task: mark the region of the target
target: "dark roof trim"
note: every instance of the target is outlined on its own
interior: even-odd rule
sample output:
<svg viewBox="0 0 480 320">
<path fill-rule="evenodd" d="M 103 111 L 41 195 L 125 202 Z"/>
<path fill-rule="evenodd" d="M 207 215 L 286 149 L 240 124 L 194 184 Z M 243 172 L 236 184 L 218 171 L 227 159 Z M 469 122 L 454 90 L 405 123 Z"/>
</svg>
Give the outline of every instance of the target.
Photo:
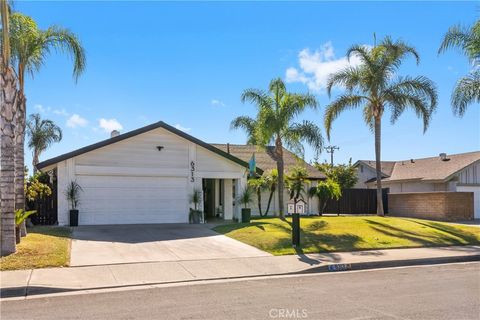
<svg viewBox="0 0 480 320">
<path fill-rule="evenodd" d="M 61 155 L 44 161 L 37 164 L 37 168 L 40 169 L 50 166 L 57 163 L 80 155 L 115 143 L 138 135 L 158 128 L 162 128 L 202 147 L 247 168 L 250 167 L 248 163 L 211 145 L 196 138 L 176 128 L 169 125 L 162 121 L 160 121 L 153 124 L 149 125 L 143 127 L 96 143 Z M 257 173 L 262 174 L 264 171 L 257 167 Z"/>
</svg>

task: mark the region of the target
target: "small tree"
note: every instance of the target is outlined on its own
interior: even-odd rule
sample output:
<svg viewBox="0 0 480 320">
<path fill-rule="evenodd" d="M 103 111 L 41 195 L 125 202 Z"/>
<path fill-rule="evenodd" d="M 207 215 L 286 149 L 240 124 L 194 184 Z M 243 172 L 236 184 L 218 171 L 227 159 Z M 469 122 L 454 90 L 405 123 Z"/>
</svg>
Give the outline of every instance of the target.
<svg viewBox="0 0 480 320">
<path fill-rule="evenodd" d="M 338 200 L 341 196 L 341 189 L 338 183 L 330 179 L 324 181 L 320 181 L 317 185 L 310 188 L 308 192 L 309 197 L 317 197 L 319 201 L 319 206 L 318 208 L 320 216 L 324 213 L 328 200 L 333 199 Z"/>
<path fill-rule="evenodd" d="M 83 190 L 81 186 L 75 181 L 77 180 L 73 180 L 67 185 L 66 196 L 67 200 L 70 204 L 71 210 L 77 210 L 78 205 L 80 201 L 80 194 Z"/>
<path fill-rule="evenodd" d="M 266 186 L 269 191 L 270 192 L 266 210 L 265 211 L 265 216 L 267 216 L 270 208 L 273 197 L 274 194 L 277 188 L 278 177 L 278 173 L 277 169 L 272 169 L 264 173 L 263 175 L 265 182 Z"/>
<path fill-rule="evenodd" d="M 261 195 L 263 191 L 267 189 L 266 181 L 264 176 L 260 176 L 260 177 L 248 180 L 248 186 L 256 193 L 257 197 L 257 205 L 259 212 L 260 216 L 263 216 L 262 208 L 261 204 L 262 200 Z"/>
<path fill-rule="evenodd" d="M 38 211 L 34 210 L 26 211 L 23 209 L 19 209 L 15 211 L 15 216 L 16 236 L 16 243 L 19 244 L 21 240 L 21 236 L 20 227 L 30 215 L 34 214 Z"/>
<path fill-rule="evenodd" d="M 358 181 L 358 177 L 356 169 L 352 164 L 350 159 L 348 164 L 341 164 L 333 166 L 329 164 L 325 163 L 315 163 L 314 166 L 320 171 L 325 174 L 327 178 L 338 184 L 341 190 L 353 188 Z"/>
<path fill-rule="evenodd" d="M 298 166 L 291 169 L 287 175 L 285 181 L 288 192 L 289 190 L 290 199 L 294 199 L 295 208 L 298 201 L 304 197 L 305 191 L 305 183 L 309 183 L 308 176 L 308 172 L 306 168 Z"/>
<path fill-rule="evenodd" d="M 189 217 L 189 221 L 192 223 L 199 223 L 200 221 L 200 215 L 202 219 L 202 223 L 204 221 L 203 212 L 200 213 L 198 209 L 200 204 L 202 200 L 202 191 L 199 189 L 194 189 L 192 194 L 190 196 L 190 203 L 194 203 L 194 210 L 190 209 Z"/>
<path fill-rule="evenodd" d="M 238 200 L 244 207 L 241 211 L 241 222 L 245 223 L 249 223 L 250 221 L 251 213 L 251 209 L 247 207 L 253 202 L 253 189 L 247 185 L 243 190 L 240 195 L 238 199 Z"/>
<path fill-rule="evenodd" d="M 243 190 L 240 194 L 238 201 L 243 205 L 245 209 L 247 209 L 249 204 L 251 204 L 253 201 L 253 191 L 251 187 L 248 186 L 243 189 Z"/>
</svg>

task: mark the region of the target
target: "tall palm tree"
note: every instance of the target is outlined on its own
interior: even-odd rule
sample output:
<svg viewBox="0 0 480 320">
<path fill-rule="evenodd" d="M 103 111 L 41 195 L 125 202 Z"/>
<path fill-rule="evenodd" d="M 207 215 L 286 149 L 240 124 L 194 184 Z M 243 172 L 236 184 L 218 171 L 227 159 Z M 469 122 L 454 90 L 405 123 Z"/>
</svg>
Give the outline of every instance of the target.
<svg viewBox="0 0 480 320">
<path fill-rule="evenodd" d="M 247 134 L 247 144 L 254 145 L 258 144 L 257 143 L 255 132 L 257 125 L 257 121 L 254 119 L 250 117 L 246 116 L 240 116 L 236 118 L 231 122 L 230 129 L 243 129 Z"/>
<path fill-rule="evenodd" d="M 2 45 L 0 64 L 0 121 L 1 139 L 0 148 L 0 203 L 1 225 L 1 255 L 3 256 L 16 252 L 15 221 L 15 214 L 14 210 L 15 196 L 14 181 L 15 183 L 14 156 L 14 149 L 15 145 L 14 140 L 15 125 L 14 121 L 18 95 L 17 82 L 14 71 L 10 64 L 9 19 L 9 8 L 6 0 L 0 0 L 0 9 L 2 24 L 1 46 Z"/>
<path fill-rule="evenodd" d="M 28 137 L 28 146 L 32 151 L 33 158 L 32 163 L 34 171 L 36 173 L 36 167 L 39 161 L 39 158 L 42 152 L 49 148 L 53 143 L 60 142 L 62 138 L 62 130 L 51 120 L 41 118 L 40 114 L 31 114 L 28 119 L 26 129 L 26 133 Z"/>
<path fill-rule="evenodd" d="M 250 118 L 249 122 L 255 124 L 253 127 L 253 136 L 257 145 L 265 147 L 273 142 L 275 144 L 274 155 L 277 166 L 278 176 L 278 181 L 277 186 L 279 197 L 279 213 L 280 217 L 284 217 L 284 171 L 283 148 L 284 145 L 297 154 L 303 154 L 304 150 L 301 142 L 304 141 L 312 146 L 316 152 L 321 152 L 323 141 L 319 128 L 313 123 L 309 121 L 304 121 L 300 123 L 293 123 L 294 119 L 308 107 L 317 108 L 317 102 L 314 96 L 309 94 L 299 94 L 287 92 L 284 82 L 279 78 L 271 81 L 267 92 L 255 89 L 248 89 L 244 91 L 241 97 L 242 102 L 250 102 L 256 105 L 257 109 L 257 115 L 254 121 Z M 233 120 L 231 124 L 235 124 L 240 117 Z"/>
<path fill-rule="evenodd" d="M 327 85 L 327 93 L 331 96 L 332 87 L 336 84 L 345 88 L 346 92 L 338 97 L 326 108 L 324 121 L 327 134 L 329 140 L 333 121 L 345 110 L 363 107 L 363 119 L 374 133 L 375 141 L 376 174 L 377 192 L 377 215 L 383 216 L 384 212 L 382 200 L 381 171 L 381 122 L 386 108 L 391 111 L 391 123 L 395 123 L 401 114 L 408 108 L 412 109 L 418 117 L 423 119 L 424 132 L 428 127 L 431 116 L 437 105 L 437 95 L 436 88 L 433 82 L 424 76 L 410 77 L 401 77 L 397 76 L 398 69 L 405 58 L 409 55 L 414 56 L 418 65 L 419 56 L 415 49 L 402 41 L 392 41 L 390 37 L 386 37 L 379 45 L 372 48 L 358 45 L 352 46 L 347 52 L 347 57 L 357 56 L 360 60 L 360 65 L 354 67 L 350 66 L 330 76 Z"/>
<path fill-rule="evenodd" d="M 445 35 L 438 52 L 442 53 L 451 48 L 457 48 L 466 56 L 472 64 L 473 69 L 469 74 L 459 79 L 456 84 L 451 99 L 452 107 L 455 115 L 462 117 L 470 104 L 480 102 L 480 72 L 479 68 L 480 48 L 480 21 L 478 21 L 472 26 L 467 28 L 463 28 L 459 25 L 451 27 Z"/>
<path fill-rule="evenodd" d="M 19 85 L 19 101 L 16 115 L 15 148 L 15 164 L 16 178 L 15 182 L 16 196 L 16 209 L 24 209 L 25 204 L 24 193 L 24 149 L 26 118 L 25 75 L 28 72 L 32 77 L 44 65 L 45 61 L 51 50 L 68 53 L 72 57 L 73 63 L 73 74 L 75 82 L 85 69 L 86 61 L 84 49 L 76 35 L 67 29 L 56 26 L 52 26 L 45 30 L 40 30 L 35 22 L 31 17 L 18 13 L 12 13 L 11 20 L 10 39 L 13 63 L 16 67 Z"/>
</svg>

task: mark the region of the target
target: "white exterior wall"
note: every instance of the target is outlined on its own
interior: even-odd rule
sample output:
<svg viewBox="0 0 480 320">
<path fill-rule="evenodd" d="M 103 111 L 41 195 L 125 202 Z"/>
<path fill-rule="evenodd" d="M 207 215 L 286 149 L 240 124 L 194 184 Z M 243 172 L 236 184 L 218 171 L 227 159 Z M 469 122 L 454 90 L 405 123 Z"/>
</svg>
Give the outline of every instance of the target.
<svg viewBox="0 0 480 320">
<path fill-rule="evenodd" d="M 152 217 L 159 220 L 153 222 L 188 222 L 188 216 L 189 198 L 195 188 L 202 190 L 202 178 L 214 178 L 227 179 L 224 188 L 228 188 L 228 179 L 237 179 L 240 185 L 245 184 L 246 178 L 246 169 L 240 165 L 176 135 L 162 128 L 158 128 L 61 162 L 57 164 L 58 202 L 58 218 L 60 226 L 69 224 L 69 209 L 65 196 L 66 185 L 73 180 L 77 180 L 80 185 L 84 184 L 87 190 L 80 194 L 79 216 L 80 224 L 136 223 L 135 208 L 145 214 L 161 206 L 164 217 L 159 217 L 157 212 L 150 212 Z M 112 221 L 109 220 L 109 211 L 113 212 L 123 210 L 129 213 L 118 217 Z M 232 203 L 228 198 L 233 192 L 225 190 L 225 204 Z M 120 202 L 129 196 L 135 199 L 120 206 L 116 202 Z M 233 209 L 225 205 L 226 219 L 233 213 Z M 149 217 L 144 214 L 142 221 L 148 221 Z M 164 146 L 161 151 L 157 150 L 157 146 Z"/>
<path fill-rule="evenodd" d="M 480 185 L 480 161 L 476 161 L 478 162 L 472 164 L 461 171 L 457 174 L 457 178 L 458 184 L 467 185 Z"/>
</svg>

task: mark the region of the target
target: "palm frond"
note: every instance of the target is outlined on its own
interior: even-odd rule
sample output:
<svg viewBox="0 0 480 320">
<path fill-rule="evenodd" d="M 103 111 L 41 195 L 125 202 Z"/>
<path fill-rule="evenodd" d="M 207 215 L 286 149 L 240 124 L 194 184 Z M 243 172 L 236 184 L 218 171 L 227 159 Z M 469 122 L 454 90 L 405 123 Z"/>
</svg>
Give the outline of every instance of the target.
<svg viewBox="0 0 480 320">
<path fill-rule="evenodd" d="M 453 111 L 455 115 L 459 116 L 463 116 L 468 106 L 473 103 L 480 103 L 480 71 L 477 70 L 458 80 L 452 94 L 451 101 L 453 107 Z"/>
<path fill-rule="evenodd" d="M 294 141 L 292 142 L 304 141 L 308 144 L 314 149 L 317 154 L 322 151 L 323 145 L 323 139 L 320 128 L 317 125 L 310 121 L 305 120 L 301 123 L 295 123 L 290 126 L 288 130 L 286 135 L 284 135 L 285 141 Z"/>
<path fill-rule="evenodd" d="M 357 67 L 347 67 L 342 70 L 330 75 L 327 81 L 327 85 L 326 89 L 329 97 L 331 97 L 331 92 L 334 85 L 342 86 L 346 89 L 351 92 L 353 89 L 361 84 L 362 76 L 362 72 L 361 68 Z"/>
<path fill-rule="evenodd" d="M 75 34 L 68 29 L 57 26 L 53 26 L 41 33 L 41 38 L 44 51 L 49 52 L 51 47 L 52 48 L 57 51 L 71 55 L 74 64 L 73 75 L 76 81 L 86 68 L 86 57 L 84 48 L 82 46 L 81 42 Z"/>
<path fill-rule="evenodd" d="M 391 109 L 392 113 L 390 122 L 395 123 L 402 113 L 408 108 L 412 109 L 418 117 L 423 119 L 424 132 L 427 130 L 431 117 L 437 105 L 437 95 L 436 88 L 432 81 L 424 77 L 419 77 L 413 78 L 405 77 L 392 84 L 383 94 L 383 98 L 385 102 Z"/>
<path fill-rule="evenodd" d="M 231 121 L 230 130 L 237 129 L 242 129 L 246 132 L 247 136 L 247 144 L 251 144 L 255 145 L 256 143 L 256 130 L 257 124 L 256 120 L 250 117 L 246 116 L 240 116 Z"/>
<path fill-rule="evenodd" d="M 349 109 L 353 109 L 359 107 L 362 103 L 366 103 L 369 99 L 369 98 L 363 96 L 351 94 L 346 94 L 340 96 L 334 101 L 326 107 L 324 119 L 324 124 L 326 131 L 328 140 L 330 137 L 331 127 L 334 120 L 344 111 Z"/>
<path fill-rule="evenodd" d="M 468 57 L 471 62 L 479 58 L 480 54 L 480 21 L 478 21 L 471 27 L 465 27 L 457 25 L 450 27 L 446 34 L 445 34 L 441 44 L 437 52 L 440 54 L 450 49 L 455 48 L 459 50 Z"/>
</svg>

